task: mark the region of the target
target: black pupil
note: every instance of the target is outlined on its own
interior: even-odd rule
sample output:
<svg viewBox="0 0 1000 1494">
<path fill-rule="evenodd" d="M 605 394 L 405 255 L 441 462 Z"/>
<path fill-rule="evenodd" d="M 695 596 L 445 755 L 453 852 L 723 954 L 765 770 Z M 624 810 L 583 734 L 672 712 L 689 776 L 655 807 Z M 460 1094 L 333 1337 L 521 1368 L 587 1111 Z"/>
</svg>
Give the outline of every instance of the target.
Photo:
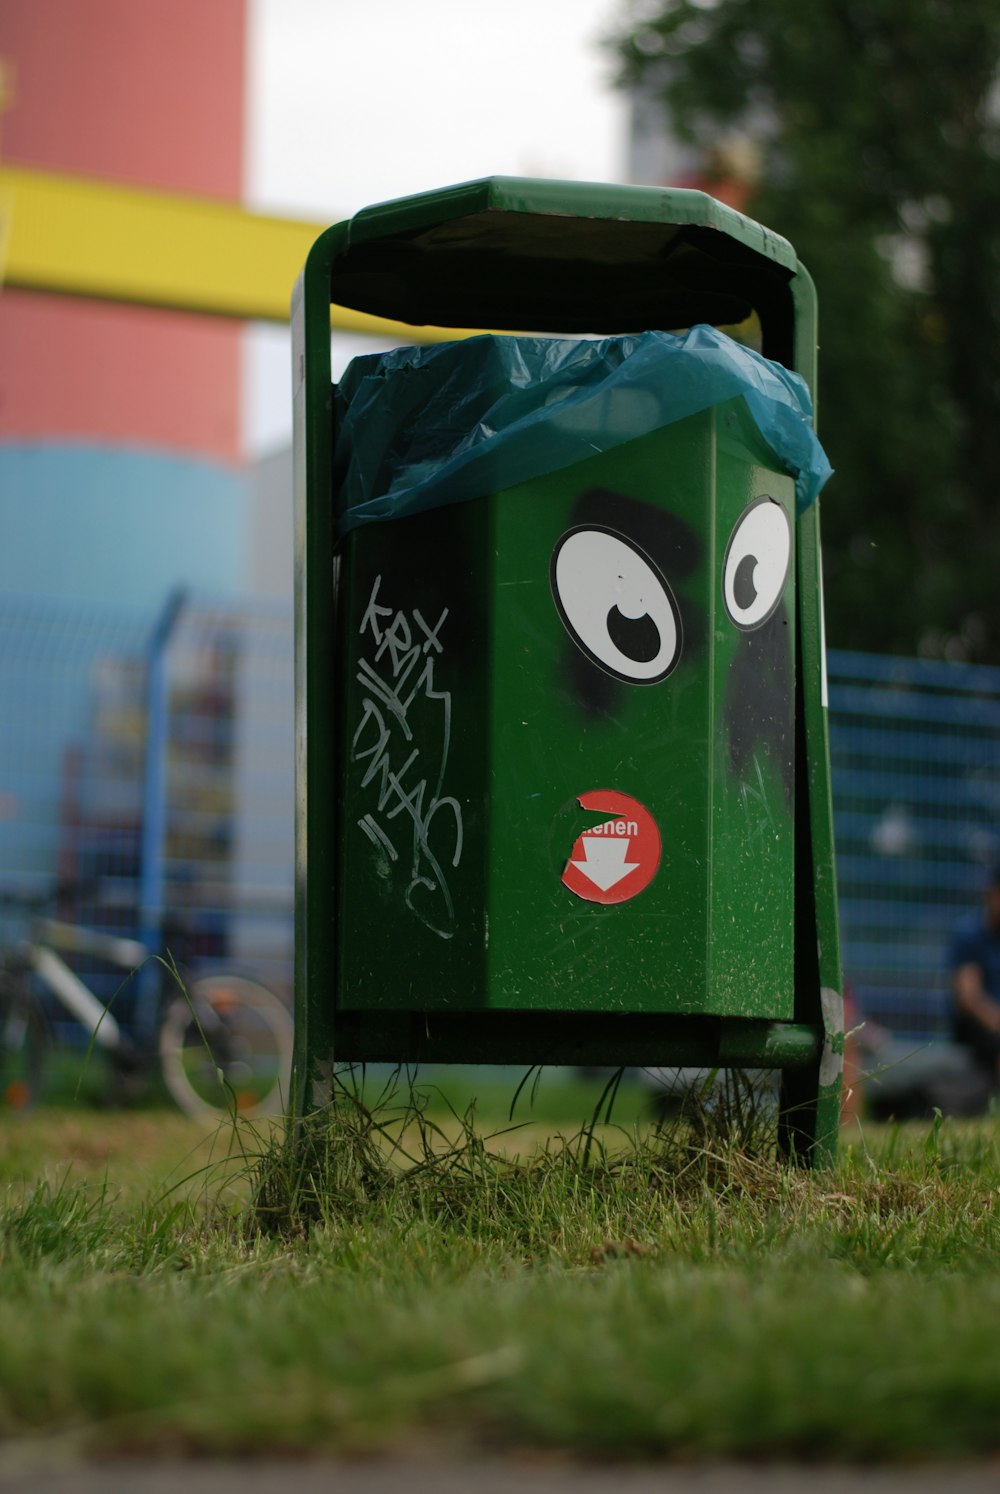
<svg viewBox="0 0 1000 1494">
<path fill-rule="evenodd" d="M 756 556 L 749 554 L 740 561 L 737 567 L 733 581 L 733 596 L 736 606 L 741 610 L 748 610 L 757 598 L 758 593 L 753 578 L 758 561 Z"/>
<path fill-rule="evenodd" d="M 635 619 L 625 617 L 616 605 L 608 613 L 606 626 L 611 641 L 622 654 L 636 663 L 648 663 L 657 657 L 661 644 L 660 633 L 653 619 L 647 613 Z"/>
</svg>

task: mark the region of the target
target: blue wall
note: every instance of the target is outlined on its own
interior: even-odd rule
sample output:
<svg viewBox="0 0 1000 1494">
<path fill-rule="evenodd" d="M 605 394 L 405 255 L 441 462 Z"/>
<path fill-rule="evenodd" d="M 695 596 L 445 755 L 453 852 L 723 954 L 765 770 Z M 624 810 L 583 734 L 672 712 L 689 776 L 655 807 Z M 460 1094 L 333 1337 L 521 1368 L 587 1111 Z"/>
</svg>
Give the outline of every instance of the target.
<svg viewBox="0 0 1000 1494">
<path fill-rule="evenodd" d="M 141 651 L 169 594 L 177 587 L 223 600 L 245 593 L 249 584 L 250 500 L 244 476 L 222 466 L 147 450 L 52 442 L 0 444 L 0 671 L 3 677 L 3 713 L 0 719 L 0 876 L 53 875 L 60 836 L 59 805 L 66 743 L 84 739 L 92 703 L 93 670 L 99 658 L 121 651 Z"/>
<path fill-rule="evenodd" d="M 224 467 L 155 452 L 87 444 L 0 444 L 0 593 L 157 610 L 166 594 L 177 585 L 220 597 L 246 591 L 250 548 L 248 499 L 244 475 Z"/>
</svg>

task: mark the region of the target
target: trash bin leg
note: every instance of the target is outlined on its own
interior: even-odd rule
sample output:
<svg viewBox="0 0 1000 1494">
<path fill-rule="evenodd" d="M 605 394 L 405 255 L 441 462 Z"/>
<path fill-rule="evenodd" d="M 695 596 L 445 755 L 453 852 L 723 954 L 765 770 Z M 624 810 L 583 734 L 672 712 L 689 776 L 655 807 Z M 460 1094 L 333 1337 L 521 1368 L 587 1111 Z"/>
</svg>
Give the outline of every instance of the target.
<svg viewBox="0 0 1000 1494">
<path fill-rule="evenodd" d="M 839 1130 L 843 1063 L 844 1024 L 835 874 L 830 764 L 827 732 L 818 503 L 798 518 L 798 676 L 796 729 L 795 974 L 794 1020 L 817 1032 L 822 1044 L 817 1062 L 804 1069 L 783 1071 L 779 1105 L 779 1148 L 785 1156 L 805 1166 L 827 1166 L 835 1163 Z"/>
<path fill-rule="evenodd" d="M 814 1167 L 832 1166 L 836 1160 L 841 1101 L 841 1075 L 838 1067 L 835 1078 L 824 1084 L 824 1062 L 829 1066 L 828 1054 L 818 1064 L 804 1070 L 786 1070 L 782 1073 L 779 1102 L 779 1150 L 784 1157 L 799 1164 Z"/>
</svg>

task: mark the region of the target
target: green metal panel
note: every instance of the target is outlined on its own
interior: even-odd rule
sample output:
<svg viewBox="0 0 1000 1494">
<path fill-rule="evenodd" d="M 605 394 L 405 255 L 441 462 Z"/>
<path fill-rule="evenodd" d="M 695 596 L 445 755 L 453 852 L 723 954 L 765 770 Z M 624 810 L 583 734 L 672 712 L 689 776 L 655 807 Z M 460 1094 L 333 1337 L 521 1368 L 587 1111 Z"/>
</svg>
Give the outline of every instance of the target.
<svg viewBox="0 0 1000 1494">
<path fill-rule="evenodd" d="M 337 1052 L 341 1061 L 398 1062 L 405 1053 L 409 1062 L 448 1062 L 531 1065 L 676 1066 L 770 1068 L 781 1070 L 790 1080 L 797 1075 L 805 1079 L 815 1069 L 821 1041 L 815 1027 L 805 1024 L 751 1019 L 587 1013 L 526 1012 L 494 1012 L 472 1021 L 467 1013 L 417 1013 L 346 1011 L 337 1015 Z"/>
<path fill-rule="evenodd" d="M 485 1004 L 483 961 L 487 912 L 490 682 L 488 667 L 490 617 L 490 501 L 484 500 L 431 511 L 390 525 L 355 530 L 344 546 L 344 622 L 337 678 L 343 686 L 343 834 L 338 850 L 338 926 L 351 934 L 338 942 L 336 991 L 340 1008 L 468 1010 Z"/>
<path fill-rule="evenodd" d="M 759 464 L 752 424 L 736 401 L 583 463 L 492 497 L 358 532 L 346 546 L 344 652 L 338 675 L 345 683 L 347 762 L 337 921 L 351 935 L 340 947 L 339 1005 L 346 1009 L 474 1010 L 478 1008 L 724 1014 L 792 1018 L 794 586 L 791 567 L 764 626 L 740 632 L 725 612 L 721 579 L 729 541 L 740 519 L 760 498 L 775 500 L 794 525 L 792 479 Z M 649 557 L 674 594 L 683 627 L 678 660 L 668 677 L 650 685 L 613 677 L 588 658 L 560 619 L 549 579 L 553 552 L 562 535 L 582 529 L 621 537 Z M 658 826 L 663 849 L 653 881 L 626 901 L 610 906 L 579 897 L 561 880 L 578 835 L 609 816 L 580 808 L 579 797 L 608 789 L 640 801 Z M 609 837 L 624 855 L 638 854 L 628 835 Z M 608 598 L 595 597 L 607 613 L 615 581 L 607 573 Z"/>
<path fill-rule="evenodd" d="M 791 482 L 744 463 L 719 459 L 716 429 L 739 414 L 732 408 L 709 412 L 601 457 L 526 491 L 507 494 L 497 506 L 496 624 L 493 641 L 494 754 L 490 963 L 495 987 L 510 1005 L 562 1009 L 791 1016 L 791 823 L 783 805 L 784 839 L 756 839 L 732 785 L 727 715 L 733 667 L 743 639 L 723 615 L 719 576 L 726 542 L 740 512 L 760 491 L 775 490 L 791 502 Z M 607 527 L 648 554 L 674 593 L 682 623 L 680 658 L 668 677 L 650 686 L 619 680 L 592 666 L 557 620 L 545 573 L 559 535 L 581 525 Z M 659 867 L 649 886 L 623 903 L 607 906 L 579 899 L 559 879 L 580 832 L 609 815 L 581 810 L 579 796 L 595 790 L 614 790 L 640 802 L 658 825 L 662 848 Z M 749 918 L 762 950 L 754 980 L 737 987 L 731 980 L 731 924 L 716 915 L 735 898 Z M 733 883 L 739 852 L 750 853 L 761 887 L 772 886 L 774 898 L 753 904 Z M 791 672 L 781 710 L 790 726 L 793 709 Z M 776 773 L 767 773 L 766 790 L 776 801 L 782 797 Z"/>
<path fill-rule="evenodd" d="M 331 355 L 329 324 L 329 254 L 336 252 L 345 235 L 343 224 L 327 231 L 313 248 L 292 296 L 295 556 L 295 755 L 296 759 L 295 1018 L 294 1105 L 302 1109 L 320 1101 L 332 1056 L 334 1006 L 332 980 L 335 942 L 332 909 L 335 849 L 334 787 L 337 771 L 334 672 L 336 631 L 335 536 L 332 490 Z"/>
</svg>

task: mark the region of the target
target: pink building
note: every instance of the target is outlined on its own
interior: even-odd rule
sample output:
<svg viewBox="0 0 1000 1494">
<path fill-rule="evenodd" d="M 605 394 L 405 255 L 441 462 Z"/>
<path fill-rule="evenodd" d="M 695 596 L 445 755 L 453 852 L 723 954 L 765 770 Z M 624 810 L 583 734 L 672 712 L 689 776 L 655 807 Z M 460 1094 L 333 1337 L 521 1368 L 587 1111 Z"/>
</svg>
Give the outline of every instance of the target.
<svg viewBox="0 0 1000 1494">
<path fill-rule="evenodd" d="M 173 583 L 223 591 L 241 588 L 247 547 L 244 481 L 240 454 L 241 328 L 233 322 L 7 289 L 0 296 L 0 517 L 6 538 L 0 550 L 0 592 L 102 599 L 156 606 Z M 0 150 L 6 163 L 234 200 L 241 197 L 244 149 L 246 0 L 6 0 L 0 10 L 0 55 L 14 72 L 14 99 L 2 123 Z"/>
</svg>

